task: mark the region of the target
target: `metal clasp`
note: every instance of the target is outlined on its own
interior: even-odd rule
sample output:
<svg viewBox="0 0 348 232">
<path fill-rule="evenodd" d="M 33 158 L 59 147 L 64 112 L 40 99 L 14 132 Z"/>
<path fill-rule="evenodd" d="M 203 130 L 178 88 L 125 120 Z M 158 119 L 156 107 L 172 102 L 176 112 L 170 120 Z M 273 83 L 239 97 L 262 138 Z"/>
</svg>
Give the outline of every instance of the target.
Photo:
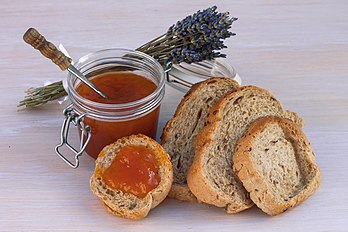
<svg viewBox="0 0 348 232">
<path fill-rule="evenodd" d="M 177 64 L 167 63 L 165 68 L 166 78 L 166 83 L 172 87 L 182 92 L 186 93 L 195 83 L 200 82 L 212 77 L 228 77 L 236 81 L 241 85 L 241 79 L 232 66 L 220 59 L 216 60 L 208 60 L 190 64 L 182 62 L 183 63 Z"/>
<path fill-rule="evenodd" d="M 79 156 L 83 153 L 87 146 L 90 140 L 91 136 L 91 128 L 89 125 L 85 126 L 84 123 L 84 117 L 87 113 L 80 115 L 79 114 L 76 110 L 72 108 L 72 104 L 71 104 L 65 108 L 63 112 L 65 118 L 62 125 L 61 132 L 61 142 L 55 147 L 55 151 L 57 155 L 71 167 L 76 169 L 79 165 Z M 68 143 L 68 138 L 69 128 L 71 123 L 73 123 L 75 127 L 79 127 L 81 131 L 80 145 L 79 150 L 77 150 L 72 146 Z M 64 145 L 72 151 L 75 155 L 75 162 L 74 164 L 70 161 L 62 154 L 60 153 L 59 148 L 63 146 L 65 146 Z"/>
</svg>

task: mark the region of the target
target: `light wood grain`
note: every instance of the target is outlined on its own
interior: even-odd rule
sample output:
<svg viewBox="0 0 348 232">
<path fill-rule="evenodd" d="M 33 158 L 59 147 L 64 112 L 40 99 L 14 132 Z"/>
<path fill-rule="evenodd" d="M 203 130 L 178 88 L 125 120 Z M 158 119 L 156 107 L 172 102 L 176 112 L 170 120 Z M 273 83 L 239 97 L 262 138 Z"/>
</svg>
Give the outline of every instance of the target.
<svg viewBox="0 0 348 232">
<path fill-rule="evenodd" d="M 17 112 L 16 105 L 24 96 L 24 90 L 32 86 L 40 86 L 46 81 L 55 81 L 65 77 L 66 73 L 60 72 L 51 62 L 43 57 L 22 41 L 22 35 L 30 27 L 35 27 L 55 44 L 63 43 L 75 59 L 87 53 L 101 49 L 115 47 L 134 48 L 165 31 L 172 23 L 189 14 L 214 4 L 207 0 L 199 1 L 170 0 L 166 1 L 116 1 L 112 0 L 98 1 L 37 1 L 15 1 L 3 0 L 0 9 L 0 48 L 1 52 L 0 119 L 0 231 L 213 231 L 346 231 L 348 226 L 348 174 L 347 170 L 348 130 L 348 35 L 348 2 L 343 0 L 325 1 L 314 0 L 274 1 L 223 1 L 217 3 L 221 11 L 230 11 L 232 15 L 240 19 L 233 26 L 237 36 L 227 41 L 228 62 L 235 67 L 246 85 L 257 85 L 268 89 L 283 102 L 284 107 L 300 113 L 306 124 L 304 129 L 317 155 L 317 161 L 322 170 L 323 178 L 319 190 L 310 198 L 299 206 L 277 217 L 268 217 L 256 208 L 234 215 L 226 215 L 223 210 L 204 205 L 183 203 L 168 199 L 157 208 L 144 220 L 136 222 L 117 218 L 106 212 L 96 197 L 92 195 L 88 183 L 94 167 L 93 160 L 87 156 L 82 157 L 81 167 L 76 170 L 71 169 L 54 154 L 53 148 L 59 141 L 63 105 L 51 104 L 36 110 Z M 168 87 L 161 111 L 160 129 L 170 117 L 183 94 Z"/>
</svg>

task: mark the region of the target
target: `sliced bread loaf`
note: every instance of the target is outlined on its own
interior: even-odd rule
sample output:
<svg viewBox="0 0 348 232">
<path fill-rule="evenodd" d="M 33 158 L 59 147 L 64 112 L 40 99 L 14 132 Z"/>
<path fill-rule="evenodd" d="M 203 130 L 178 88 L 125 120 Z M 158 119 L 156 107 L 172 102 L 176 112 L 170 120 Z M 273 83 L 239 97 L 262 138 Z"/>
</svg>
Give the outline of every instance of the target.
<svg viewBox="0 0 348 232">
<path fill-rule="evenodd" d="M 299 127 L 289 120 L 276 117 L 264 117 L 253 122 L 243 137 L 238 140 L 233 159 L 233 170 L 242 182 L 244 187 L 250 194 L 251 200 L 261 209 L 266 213 L 270 215 L 276 215 L 298 204 L 307 198 L 318 188 L 320 180 L 320 172 L 315 160 L 315 156 L 309 142 Z"/>
<path fill-rule="evenodd" d="M 187 177 L 188 185 L 191 191 L 200 201 L 220 207 L 225 207 L 228 213 L 235 213 L 251 207 L 254 203 L 250 200 L 249 195 L 238 178 L 232 170 L 232 158 L 237 141 L 247 130 L 251 122 L 261 117 L 271 115 L 283 117 L 288 117 L 302 125 L 302 121 L 295 113 L 291 113 L 284 110 L 279 102 L 266 90 L 252 86 L 247 86 L 224 96 L 221 100 L 210 109 L 207 124 L 198 134 L 196 138 L 196 143 L 195 156 Z"/>
<path fill-rule="evenodd" d="M 194 85 L 181 101 L 172 119 L 165 125 L 161 138 L 161 143 L 162 145 L 171 157 L 171 161 L 173 165 L 174 175 L 174 181 L 169 196 L 184 201 L 196 201 L 196 199 L 187 186 L 186 175 L 187 175 L 187 171 L 191 164 L 194 156 L 194 140 L 199 130 L 203 127 L 207 117 L 208 111 L 212 105 L 216 103 L 222 96 L 239 88 L 238 83 L 228 78 L 211 78 L 203 82 Z"/>
<path fill-rule="evenodd" d="M 173 178 L 173 173 L 169 155 L 166 152 L 156 141 L 144 135 L 139 134 L 119 139 L 114 143 L 105 147 L 98 156 L 94 173 L 90 181 L 90 186 L 93 193 L 98 196 L 106 208 L 112 213 L 118 216 L 131 219 L 139 219 L 145 217 L 151 209 L 155 207 L 164 200 L 170 190 Z M 121 149 L 127 146 L 143 146 L 152 150 L 158 163 L 158 174 L 160 177 L 160 181 L 157 187 L 148 192 L 144 198 L 140 198 L 130 193 L 125 192 L 112 188 L 108 185 L 107 185 L 103 179 L 103 173 L 109 168 Z"/>
</svg>

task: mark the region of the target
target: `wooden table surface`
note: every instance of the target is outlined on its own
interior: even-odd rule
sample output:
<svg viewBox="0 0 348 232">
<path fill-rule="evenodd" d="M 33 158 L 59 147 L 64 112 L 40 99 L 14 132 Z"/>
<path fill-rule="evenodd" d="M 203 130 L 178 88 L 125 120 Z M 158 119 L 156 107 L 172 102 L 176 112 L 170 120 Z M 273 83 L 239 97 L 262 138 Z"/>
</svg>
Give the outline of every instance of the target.
<svg viewBox="0 0 348 232">
<path fill-rule="evenodd" d="M 0 90 L 0 231 L 213 231 L 280 231 L 348 231 L 348 225 L 348 60 L 348 1 L 342 0 L 325 1 L 307 0 L 220 1 L 216 3 L 220 11 L 230 11 L 231 15 L 239 18 L 232 30 L 238 34 L 226 42 L 229 48 L 225 52 L 228 56 L 227 62 L 234 66 L 246 85 L 255 85 L 268 89 L 282 102 L 285 108 L 298 112 L 305 120 L 304 130 L 312 144 L 323 176 L 321 186 L 315 194 L 299 206 L 279 216 L 269 217 L 256 208 L 234 215 L 228 215 L 221 209 L 204 205 L 184 203 L 169 199 L 153 210 L 146 219 L 139 221 L 127 220 L 112 216 L 102 206 L 99 201 L 90 191 L 89 182 L 95 163 L 89 156 L 83 155 L 81 166 L 76 170 L 71 169 L 55 155 L 53 148 L 59 141 L 63 105 L 53 103 L 34 110 L 17 112 L 16 104 L 22 99 L 27 88 L 41 85 L 46 81 L 54 81 L 65 78 L 66 74 L 22 41 L 22 36 L 26 29 L 32 26 L 38 28 L 50 41 L 63 44 L 75 59 L 90 52 L 111 47 L 135 48 L 165 31 L 172 24 L 187 15 L 215 4 L 208 0 L 198 1 L 177 0 L 163 1 L 154 0 L 142 1 L 129 0 L 81 1 L 62 0 L 30 1 L 2 0 L 0 11 L 0 49 L 1 53 Z M 183 94 L 168 86 L 161 113 L 159 131 L 171 116 Z"/>
</svg>

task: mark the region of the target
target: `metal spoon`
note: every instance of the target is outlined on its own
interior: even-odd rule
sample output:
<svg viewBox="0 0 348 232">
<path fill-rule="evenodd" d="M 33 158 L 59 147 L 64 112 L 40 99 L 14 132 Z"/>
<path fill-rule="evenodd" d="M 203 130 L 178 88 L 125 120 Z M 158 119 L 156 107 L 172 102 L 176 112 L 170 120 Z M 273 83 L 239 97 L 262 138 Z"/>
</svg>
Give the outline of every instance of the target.
<svg viewBox="0 0 348 232">
<path fill-rule="evenodd" d="M 72 74 L 78 78 L 84 83 L 96 92 L 103 98 L 107 99 L 107 96 L 103 93 L 80 72 L 76 67 L 71 64 L 71 59 L 63 54 L 62 52 L 57 49 L 55 45 L 45 39 L 45 37 L 40 34 L 37 30 L 33 28 L 29 28 L 23 36 L 23 40 L 30 45 L 41 52 L 41 54 L 50 59 L 54 63 L 59 66 L 62 71 L 68 70 Z"/>
</svg>

